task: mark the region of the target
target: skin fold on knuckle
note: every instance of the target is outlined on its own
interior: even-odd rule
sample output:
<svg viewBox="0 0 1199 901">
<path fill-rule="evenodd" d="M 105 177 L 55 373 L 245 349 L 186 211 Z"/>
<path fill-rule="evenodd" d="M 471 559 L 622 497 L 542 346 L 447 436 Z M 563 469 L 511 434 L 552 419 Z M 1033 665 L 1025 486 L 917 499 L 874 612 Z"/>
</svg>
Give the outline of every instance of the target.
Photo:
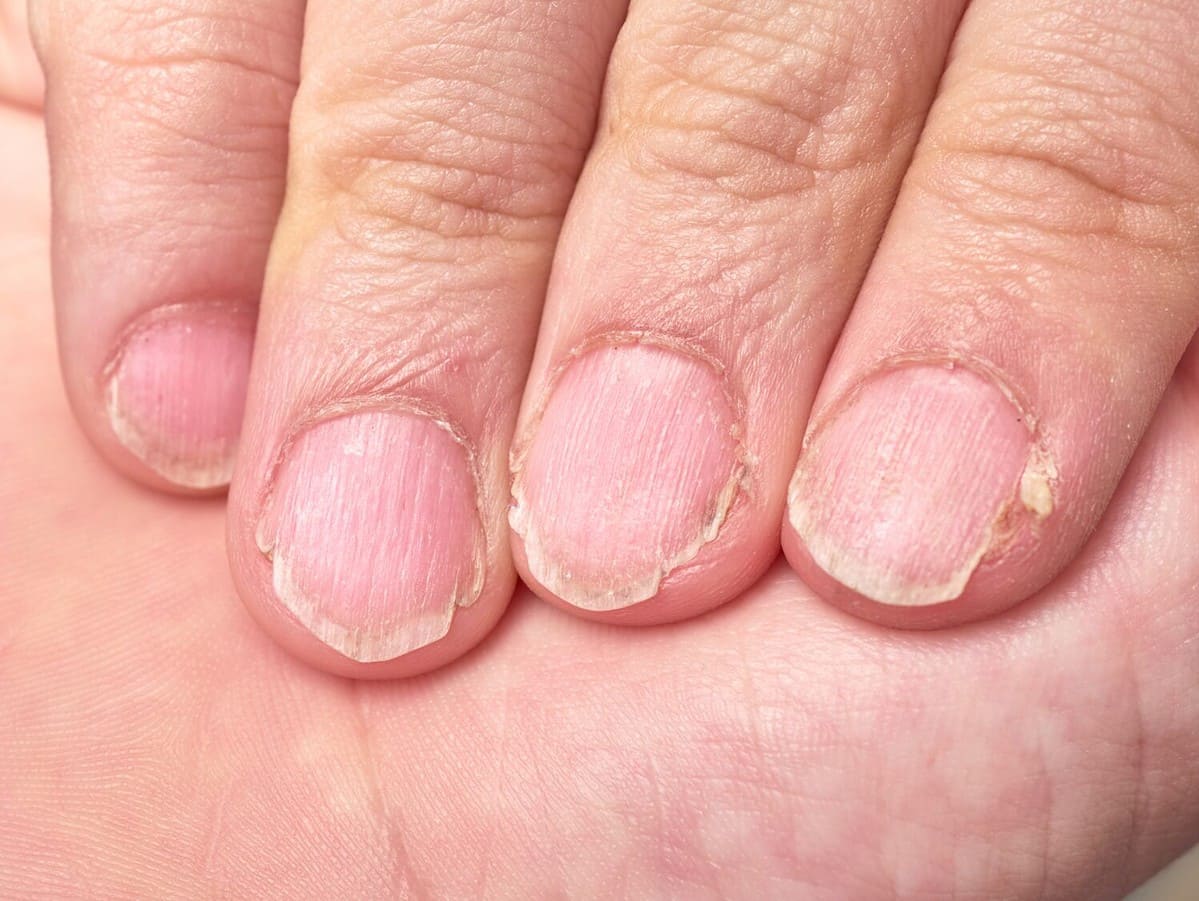
<svg viewBox="0 0 1199 901">
<path fill-rule="evenodd" d="M 70 0 L 36 0 L 30 5 L 31 32 L 45 66 L 66 67 L 90 76 L 97 90 L 120 90 L 134 77 L 144 77 L 145 70 L 160 70 L 160 77 L 148 78 L 157 92 L 195 98 L 188 86 L 200 86 L 202 79 L 251 76 L 278 83 L 278 90 L 288 93 L 295 86 L 294 65 L 298 23 L 249 5 L 224 0 L 199 4 L 182 0 L 164 3 L 132 0 L 96 4 Z M 188 77 L 188 69 L 202 70 Z M 166 75 L 177 80 L 166 85 Z M 233 70 L 223 76 L 220 69 Z"/>
<path fill-rule="evenodd" d="M 307 199 L 346 210 L 346 227 L 357 231 L 389 228 L 396 239 L 401 232 L 414 245 L 452 243 L 483 243 L 490 252 L 508 252 L 528 243 L 539 254 L 553 241 L 589 141 L 588 117 L 575 115 L 576 107 L 587 103 L 579 73 L 567 73 L 563 85 L 550 85 L 553 75 L 520 28 L 521 15 L 488 23 L 424 22 L 400 46 L 366 48 L 353 66 L 332 64 L 306 74 L 299 91 L 293 123 L 292 185 Z"/>
<path fill-rule="evenodd" d="M 1087 238 L 1109 241 L 1125 251 L 1195 255 L 1199 208 L 1199 108 L 1191 82 L 1198 68 L 1189 58 L 1199 46 L 1194 40 L 1170 43 L 1162 26 L 1145 26 L 1146 2 L 1120 8 L 1119 24 L 1103 23 L 1055 2 L 1022 24 L 1020 41 L 997 36 L 977 66 L 950 71 L 938 118 L 954 126 L 931 131 L 923 165 L 913 168 L 914 183 L 969 218 L 995 227 L 1020 230 L 1049 252 L 1053 245 Z M 1110 34 L 1121 25 L 1132 30 L 1146 33 Z"/>
<path fill-rule="evenodd" d="M 893 90 L 893 83 L 909 81 L 903 71 L 913 64 L 901 51 L 908 22 L 890 21 L 877 3 L 857 2 L 842 4 L 770 2 L 746 6 L 722 0 L 688 0 L 627 36 L 618 47 L 604 129 L 605 136 L 624 151 L 632 168 L 648 178 L 695 179 L 705 190 L 757 199 L 791 196 L 816 184 L 825 175 L 883 163 L 904 127 L 917 127 L 920 115 L 908 92 Z"/>
</svg>

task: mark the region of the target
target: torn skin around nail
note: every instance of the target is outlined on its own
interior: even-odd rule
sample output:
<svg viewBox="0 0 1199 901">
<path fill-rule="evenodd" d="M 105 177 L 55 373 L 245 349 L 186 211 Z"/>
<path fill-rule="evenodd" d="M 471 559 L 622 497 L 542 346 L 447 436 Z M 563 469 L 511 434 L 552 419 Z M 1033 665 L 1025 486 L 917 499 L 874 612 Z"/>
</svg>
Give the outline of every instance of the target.
<svg viewBox="0 0 1199 901">
<path fill-rule="evenodd" d="M 741 487 L 746 467 L 740 421 L 721 370 L 701 355 L 643 339 L 637 342 L 599 346 L 572 358 L 553 386 L 547 403 L 535 419 L 535 435 L 524 453 L 515 456 L 510 525 L 522 541 L 529 574 L 553 595 L 580 609 L 599 613 L 627 608 L 656 596 L 666 576 L 695 558 L 720 533 Z"/>
<path fill-rule="evenodd" d="M 895 607 L 929 607 L 959 599 L 981 564 L 998 559 L 1039 529 L 1053 513 L 1057 470 L 1030 421 L 991 380 L 964 367 L 909 366 L 884 373 L 827 419 L 829 426 L 815 431 L 789 489 L 790 523 L 814 563 L 843 586 L 874 602 Z"/>
</svg>

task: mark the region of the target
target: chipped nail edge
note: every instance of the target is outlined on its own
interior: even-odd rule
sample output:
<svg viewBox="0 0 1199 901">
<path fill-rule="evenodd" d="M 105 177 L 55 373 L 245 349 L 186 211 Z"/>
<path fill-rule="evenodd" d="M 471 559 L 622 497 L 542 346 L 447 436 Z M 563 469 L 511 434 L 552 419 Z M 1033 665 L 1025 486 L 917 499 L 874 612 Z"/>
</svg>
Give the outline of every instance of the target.
<svg viewBox="0 0 1199 901">
<path fill-rule="evenodd" d="M 390 661 L 435 643 L 448 635 L 458 610 L 473 606 L 482 594 L 485 585 L 490 544 L 483 523 L 482 497 L 476 452 L 463 431 L 437 407 L 411 399 L 382 401 L 378 398 L 358 397 L 324 405 L 297 421 L 279 445 L 258 500 L 253 539 L 258 552 L 270 566 L 272 590 L 276 600 L 296 621 L 325 646 L 355 662 L 378 663 Z M 412 630 L 388 629 L 388 634 L 371 636 L 363 630 L 349 628 L 320 613 L 320 605 L 301 590 L 291 575 L 289 562 L 275 547 L 274 536 L 265 535 L 278 472 L 296 442 L 307 432 L 325 423 L 360 413 L 382 413 L 423 418 L 446 432 L 463 451 L 467 472 L 474 488 L 476 513 L 472 555 L 471 578 L 465 587 L 453 592 L 441 615 L 421 617 L 421 622 L 433 624 L 426 630 L 416 630 L 417 639 L 412 638 Z"/>
<path fill-rule="evenodd" d="M 896 577 L 885 567 L 872 566 L 848 554 L 815 533 L 811 506 L 802 498 L 803 467 L 798 465 L 789 485 L 787 501 L 789 523 L 815 564 L 839 583 L 870 600 L 888 606 L 914 608 L 935 606 L 960 599 L 980 565 L 1006 551 L 1025 527 L 1038 528 L 1055 510 L 1055 491 L 1060 475 L 1038 422 L 996 368 L 980 360 L 965 357 L 909 354 L 889 358 L 855 381 L 851 387 L 827 407 L 819 422 L 810 427 L 802 445 L 805 455 L 840 411 L 853 404 L 866 385 L 875 378 L 908 366 L 940 366 L 951 370 L 962 367 L 996 387 L 1019 413 L 1031 443 L 1027 461 L 1008 498 L 998 506 L 978 545 L 949 578 L 937 583 L 914 584 Z"/>
</svg>

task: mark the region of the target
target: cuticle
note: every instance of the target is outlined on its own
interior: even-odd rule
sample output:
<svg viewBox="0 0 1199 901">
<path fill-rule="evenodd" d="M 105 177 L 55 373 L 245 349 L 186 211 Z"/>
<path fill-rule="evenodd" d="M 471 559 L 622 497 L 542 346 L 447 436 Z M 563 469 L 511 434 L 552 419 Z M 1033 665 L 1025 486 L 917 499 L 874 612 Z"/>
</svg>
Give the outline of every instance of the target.
<svg viewBox="0 0 1199 901">
<path fill-rule="evenodd" d="M 244 316 L 253 319 L 254 308 L 239 302 L 212 300 L 197 300 L 176 302 L 150 307 L 131 315 L 115 333 L 115 337 L 111 343 L 112 350 L 99 371 L 100 384 L 106 385 L 116 376 L 128 347 L 134 338 L 162 324 L 202 315 L 218 315 L 222 320 L 234 316 Z"/>
<path fill-rule="evenodd" d="M 528 422 L 514 441 L 509 456 L 509 469 L 515 480 L 523 471 L 525 458 L 554 392 L 569 368 L 582 357 L 602 349 L 629 346 L 651 346 L 684 355 L 708 365 L 718 377 L 724 398 L 732 411 L 735 424 L 732 437 L 735 444 L 735 462 L 740 475 L 738 495 L 748 492 L 750 473 L 750 456 L 747 449 L 746 406 L 741 393 L 734 390 L 730 382 L 728 368 L 719 357 L 691 340 L 670 333 L 644 330 L 610 330 L 596 333 L 573 345 L 550 370 Z"/>
<path fill-rule="evenodd" d="M 889 356 L 880 361 L 854 380 L 851 385 L 821 409 L 819 420 L 813 423 L 804 438 L 802 447 L 805 452 L 841 413 L 853 405 L 867 387 L 879 378 L 908 368 L 942 368 L 950 370 L 961 368 L 994 385 L 1014 407 L 1034 444 L 1042 451 L 1048 451 L 1043 446 L 1044 432 L 1021 392 L 1004 377 L 1001 369 L 983 358 L 968 354 L 914 352 Z"/>
</svg>

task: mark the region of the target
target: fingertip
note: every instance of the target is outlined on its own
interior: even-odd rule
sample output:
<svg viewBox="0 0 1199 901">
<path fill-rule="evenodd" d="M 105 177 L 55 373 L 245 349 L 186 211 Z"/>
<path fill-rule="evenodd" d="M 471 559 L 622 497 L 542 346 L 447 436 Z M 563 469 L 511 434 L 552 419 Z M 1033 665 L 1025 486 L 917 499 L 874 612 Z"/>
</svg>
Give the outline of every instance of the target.
<svg viewBox="0 0 1199 901">
<path fill-rule="evenodd" d="M 314 667 L 353 679 L 386 679 L 417 675 L 448 664 L 478 644 L 496 624 L 511 597 L 515 579 L 507 554 L 492 553 L 486 538 L 477 479 L 466 443 L 445 423 L 415 410 L 365 409 L 316 419 L 282 442 L 277 459 L 263 470 L 261 481 L 249 474 L 231 500 L 229 544 L 236 585 L 252 615 L 287 649 Z"/>
<path fill-rule="evenodd" d="M 828 405 L 810 433 L 790 487 L 782 542 L 789 561 L 819 595 L 848 611 L 878 623 L 910 628 L 929 628 L 980 619 L 1018 603 L 1045 584 L 1059 568 L 1061 475 L 1035 420 L 993 373 L 953 363 L 901 360 L 863 377 L 843 398 Z"/>
<path fill-rule="evenodd" d="M 512 502 L 509 513 L 515 559 L 524 580 L 542 599 L 586 619 L 629 625 L 668 623 L 696 616 L 736 596 L 757 578 L 777 554 L 777 534 L 766 511 L 771 499 L 753 490 L 759 476 L 744 443 L 744 414 L 721 366 L 695 347 L 664 337 L 610 333 L 575 348 L 546 380 L 541 401 L 535 402 L 512 456 Z"/>
<path fill-rule="evenodd" d="M 523 558 L 533 579 L 576 608 L 599 613 L 632 607 L 654 597 L 669 574 L 693 560 L 721 531 L 739 491 L 744 468 L 739 419 L 728 398 L 719 371 L 699 355 L 636 340 L 628 343 L 604 343 L 569 357 L 532 425 L 532 437 L 514 456 L 513 501 L 508 521 L 522 540 Z"/>
<path fill-rule="evenodd" d="M 52 262 L 61 365 L 71 403 L 87 436 L 114 468 L 145 486 L 182 495 L 207 495 L 223 491 L 230 479 L 239 436 L 264 265 L 284 182 L 286 152 L 284 130 L 299 53 L 300 17 L 294 0 L 272 0 L 270 4 L 182 3 L 167 23 L 154 3 L 98 4 L 72 0 L 30 5 L 36 43 L 48 80 L 46 119 L 53 191 Z M 255 65 L 261 59 L 274 60 L 274 69 Z"/>
</svg>

